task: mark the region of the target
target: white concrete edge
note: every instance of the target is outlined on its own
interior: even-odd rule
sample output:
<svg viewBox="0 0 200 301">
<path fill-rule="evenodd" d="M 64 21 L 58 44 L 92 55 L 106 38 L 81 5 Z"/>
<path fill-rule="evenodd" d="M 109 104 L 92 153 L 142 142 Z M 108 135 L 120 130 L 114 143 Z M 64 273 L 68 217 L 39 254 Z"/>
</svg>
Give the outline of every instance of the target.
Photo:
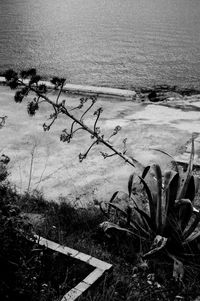
<svg viewBox="0 0 200 301">
<path fill-rule="evenodd" d="M 112 268 L 112 265 L 106 262 L 100 260 L 96 258 L 68 247 L 59 244 L 42 237 L 35 235 L 35 239 L 36 238 L 39 245 L 44 246 L 52 250 L 66 255 L 79 260 L 88 264 L 95 268 L 95 269 L 73 288 L 66 293 L 61 300 L 62 301 L 74 301 L 78 299 L 81 295 L 81 294 L 85 292 L 98 280 L 107 272 L 111 272 Z"/>
<path fill-rule="evenodd" d="M 103 97 L 117 97 L 124 98 L 130 100 L 134 100 L 136 96 L 136 92 L 131 90 L 118 89 L 114 88 L 101 87 L 84 85 L 72 84 L 65 84 L 63 87 L 63 91 L 66 92 L 77 94 L 90 95 L 95 95 Z M 48 89 L 53 89 L 54 85 L 48 81 L 44 81 L 43 80 L 39 81 L 39 84 L 44 84 L 46 85 Z M 7 82 L 6 81 L 5 77 L 0 76 L 0 83 L 4 84 Z M 28 83 L 28 80 L 24 80 L 24 83 Z"/>
</svg>

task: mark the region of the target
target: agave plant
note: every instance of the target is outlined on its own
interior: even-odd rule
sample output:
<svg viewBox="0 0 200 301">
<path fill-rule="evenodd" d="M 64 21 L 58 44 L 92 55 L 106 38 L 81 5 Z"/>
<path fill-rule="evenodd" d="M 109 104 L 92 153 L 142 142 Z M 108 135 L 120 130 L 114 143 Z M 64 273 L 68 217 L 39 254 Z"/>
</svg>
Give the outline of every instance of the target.
<svg viewBox="0 0 200 301">
<path fill-rule="evenodd" d="M 189 163 L 186 172 L 174 162 L 175 170 L 171 170 L 167 171 L 162 175 L 160 166 L 156 164 L 145 167 L 141 176 L 134 173 L 129 177 L 128 185 L 127 204 L 123 209 L 120 205 L 115 203 L 119 191 L 115 193 L 107 204 L 107 211 L 101 207 L 104 213 L 110 218 L 113 209 L 120 214 L 120 218 L 123 218 L 126 222 L 127 229 L 132 231 L 133 237 L 139 235 L 143 239 L 151 239 L 153 243 L 150 250 L 142 257 L 148 258 L 161 250 L 165 249 L 170 256 L 179 255 L 184 254 L 197 241 L 200 236 L 200 231 L 197 231 L 197 227 L 200 220 L 200 212 L 194 206 L 194 199 L 199 186 L 199 177 L 193 175 L 194 147 L 194 140 L 192 137 L 192 145 Z M 135 195 L 135 189 L 134 180 L 137 176 L 140 179 L 147 197 L 148 209 L 144 210 L 140 204 L 140 196 Z M 137 212 L 139 218 L 136 219 L 132 212 Z"/>
</svg>

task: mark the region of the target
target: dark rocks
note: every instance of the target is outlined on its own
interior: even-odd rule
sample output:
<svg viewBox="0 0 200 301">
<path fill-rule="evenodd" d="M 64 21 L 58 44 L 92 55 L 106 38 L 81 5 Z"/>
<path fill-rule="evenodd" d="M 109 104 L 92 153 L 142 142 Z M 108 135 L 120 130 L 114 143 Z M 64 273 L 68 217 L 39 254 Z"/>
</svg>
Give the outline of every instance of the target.
<svg viewBox="0 0 200 301">
<path fill-rule="evenodd" d="M 153 91 L 148 94 L 148 99 L 152 102 L 156 102 L 160 101 L 159 97 L 157 95 L 156 91 Z"/>
</svg>

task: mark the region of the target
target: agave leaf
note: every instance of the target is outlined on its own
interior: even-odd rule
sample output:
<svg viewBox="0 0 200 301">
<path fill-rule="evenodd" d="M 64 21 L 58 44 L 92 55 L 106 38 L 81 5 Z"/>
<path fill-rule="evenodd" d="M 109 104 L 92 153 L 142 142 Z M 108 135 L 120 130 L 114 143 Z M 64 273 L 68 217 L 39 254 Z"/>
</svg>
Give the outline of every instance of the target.
<svg viewBox="0 0 200 301">
<path fill-rule="evenodd" d="M 177 199 L 180 200 L 180 199 L 184 199 L 187 191 L 191 176 L 192 170 L 193 170 L 194 154 L 194 139 L 192 136 L 192 141 L 190 157 L 187 170 L 186 173 L 185 180 L 184 178 L 183 184 L 180 188 L 180 191 L 179 191 Z"/>
<path fill-rule="evenodd" d="M 127 217 L 127 213 L 122 209 L 121 210 L 120 206 L 109 202 L 108 203 L 106 201 L 105 204 L 107 203 L 107 205 L 111 208 L 113 208 L 120 212 L 120 214 L 121 212 L 123 216 L 126 217 Z"/>
<path fill-rule="evenodd" d="M 157 230 L 159 234 L 162 228 L 162 175 L 160 167 L 158 164 L 155 164 L 152 166 L 155 172 L 155 174 L 157 181 L 157 197 L 156 216 L 156 220 Z"/>
<path fill-rule="evenodd" d="M 166 229 L 164 229 L 167 225 L 168 221 L 170 217 L 171 210 L 173 210 L 176 198 L 179 185 L 179 175 L 177 172 L 173 171 L 166 171 L 164 175 L 164 189 L 163 194 L 165 198 L 165 209 L 163 217 L 163 231 Z"/>
<path fill-rule="evenodd" d="M 132 161 L 136 168 L 137 168 L 141 171 L 144 170 L 145 166 L 138 161 L 134 158 L 131 156 L 128 157 L 132 160 Z"/>
<path fill-rule="evenodd" d="M 154 200 L 153 200 L 151 192 L 147 184 L 143 178 L 139 176 L 138 176 L 140 179 L 144 187 L 147 194 L 149 204 L 150 216 L 153 224 L 156 226 L 156 207 L 154 203 Z"/>
<path fill-rule="evenodd" d="M 166 245 L 168 241 L 168 238 L 158 235 L 155 238 L 150 251 L 143 255 L 143 258 L 151 257 L 151 256 L 165 248 Z"/>
<path fill-rule="evenodd" d="M 181 199 L 175 204 L 175 208 L 178 219 L 180 223 L 181 232 L 182 231 L 184 231 L 188 224 L 193 212 L 193 207 L 191 201 L 188 199 Z"/>
<path fill-rule="evenodd" d="M 137 229 L 138 231 L 142 232 L 143 235 L 149 236 L 149 235 L 148 231 L 147 231 L 138 223 L 131 218 L 130 221 L 130 226 L 132 226 L 132 227 Z M 126 212 L 119 207 L 118 205 L 110 203 L 108 203 L 109 206 L 115 209 L 115 210 L 120 212 L 123 216 L 127 218 L 128 216 L 127 212 Z"/>
<path fill-rule="evenodd" d="M 190 243 L 191 242 L 195 240 L 200 237 L 200 231 L 199 231 L 195 233 L 193 233 L 185 240 L 184 244 Z"/>
<path fill-rule="evenodd" d="M 114 202 L 113 201 L 116 197 L 119 192 L 120 191 L 116 191 L 112 196 L 109 202 L 102 202 L 98 205 L 100 205 L 100 209 L 104 215 L 108 218 L 110 217 L 110 208 L 108 205 L 108 209 L 106 213 L 105 209 L 102 207 L 102 203 L 107 204 Z"/>
<path fill-rule="evenodd" d="M 156 232 L 155 225 L 152 221 L 148 214 L 142 210 L 137 207 L 133 208 L 141 215 L 141 217 L 143 220 L 145 224 L 146 226 L 147 224 L 148 230 L 149 228 L 152 232 Z"/>
<path fill-rule="evenodd" d="M 195 195 L 198 191 L 200 186 L 200 177 L 195 175 L 196 176 L 192 176 L 194 177 L 195 187 Z"/>
<path fill-rule="evenodd" d="M 167 199 L 166 202 L 165 207 L 167 211 L 168 208 L 172 208 L 174 206 L 177 195 L 178 190 L 179 186 L 179 175 L 177 172 L 173 171 L 170 170 L 170 171 L 165 172 L 164 177 L 164 191 L 166 194 Z"/>
<path fill-rule="evenodd" d="M 199 223 L 200 219 L 200 213 L 199 211 L 197 212 L 194 211 L 194 206 L 193 208 L 193 212 L 194 212 L 196 216 L 193 222 L 190 226 L 189 229 L 186 230 L 183 234 L 183 240 L 184 238 L 187 242 L 190 236 L 191 236 L 193 232 L 196 228 Z"/>
<path fill-rule="evenodd" d="M 166 152 L 162 150 L 153 148 L 149 148 L 152 150 L 160 152 L 166 155 L 171 158 L 173 163 L 174 163 L 176 172 L 178 172 L 178 165 L 176 161 L 173 156 Z"/>
<path fill-rule="evenodd" d="M 146 237 L 143 237 L 137 230 L 136 232 L 128 230 L 128 229 L 121 227 L 118 225 L 107 221 L 100 224 L 99 227 L 100 228 L 110 237 L 114 236 L 120 238 L 125 236 L 123 235 L 129 234 L 140 239 L 146 240 Z"/>
<path fill-rule="evenodd" d="M 166 224 L 163 230 L 163 236 L 168 237 L 170 237 L 173 242 L 174 242 L 178 245 L 180 245 L 182 241 L 182 233 L 180 225 L 178 221 L 178 220 L 173 212 L 170 212 L 170 214 L 168 214 Z"/>
<path fill-rule="evenodd" d="M 189 180 L 187 189 L 185 193 L 185 197 L 186 199 L 190 199 L 191 203 L 194 199 L 195 197 L 195 183 L 194 176 L 192 175 Z"/>
<path fill-rule="evenodd" d="M 142 176 L 143 180 L 145 178 L 150 169 L 150 166 L 146 166 L 143 171 Z"/>
<path fill-rule="evenodd" d="M 119 191 L 116 191 L 112 196 L 109 202 L 110 203 L 112 203 L 116 197 L 118 195 Z M 108 207 L 108 214 L 110 217 L 110 207 Z"/>
<path fill-rule="evenodd" d="M 133 187 L 133 180 L 135 176 L 134 172 L 133 174 L 130 175 L 128 183 L 128 190 L 129 197 L 130 199 L 131 195 Z"/>
<path fill-rule="evenodd" d="M 140 218 L 142 219 L 144 226 L 146 226 L 146 230 L 150 231 L 149 230 L 149 226 L 145 218 L 144 219 L 144 214 L 147 215 L 150 220 L 152 219 L 144 212 L 144 211 L 140 209 L 135 199 L 135 196 L 133 196 L 132 195 L 131 200 L 133 200 L 135 206 L 134 209 L 140 214 Z M 152 220 L 151 223 L 153 225 Z M 153 227 L 155 226 L 151 226 Z"/>
</svg>

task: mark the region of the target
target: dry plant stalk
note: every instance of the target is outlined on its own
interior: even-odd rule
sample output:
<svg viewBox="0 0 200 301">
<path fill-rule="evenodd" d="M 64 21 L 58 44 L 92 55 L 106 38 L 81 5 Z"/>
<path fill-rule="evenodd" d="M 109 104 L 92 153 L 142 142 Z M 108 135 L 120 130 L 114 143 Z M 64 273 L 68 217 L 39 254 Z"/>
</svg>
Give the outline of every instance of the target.
<svg viewBox="0 0 200 301">
<path fill-rule="evenodd" d="M 27 110 L 30 116 L 33 116 L 39 108 L 41 103 L 45 103 L 52 107 L 52 112 L 49 117 L 50 122 L 42 124 L 44 131 L 49 131 L 56 121 L 60 114 L 64 115 L 72 121 L 70 129 L 63 129 L 60 138 L 61 141 L 70 143 L 76 132 L 83 130 L 89 133 L 92 141 L 86 152 L 79 154 L 79 161 L 81 162 L 86 158 L 93 147 L 99 144 L 106 146 L 111 152 L 110 153 L 102 152 L 100 153 L 104 158 L 111 157 L 116 155 L 123 159 L 127 163 L 134 167 L 137 161 L 125 155 L 127 151 L 126 146 L 127 137 L 123 140 L 122 151 L 120 151 L 110 143 L 110 138 L 117 134 L 121 130 L 120 126 L 115 127 L 112 134 L 106 138 L 101 132 L 98 122 L 104 109 L 100 107 L 93 112 L 95 119 L 92 127 L 88 127 L 84 122 L 84 118 L 87 114 L 92 112 L 92 109 L 97 100 L 97 96 L 82 97 L 78 106 L 71 109 L 67 106 L 65 100 L 60 100 L 62 93 L 65 79 L 54 77 L 51 82 L 54 84 L 54 89 L 58 90 L 58 94 L 55 101 L 51 100 L 47 95 L 48 90 L 45 84 L 40 83 L 41 77 L 37 74 L 35 69 L 26 70 L 21 72 L 20 76 L 13 70 L 6 71 L 4 75 L 7 81 L 7 84 L 13 89 L 19 88 L 15 94 L 14 100 L 20 104 L 23 100 L 30 92 L 34 94 L 33 100 L 29 102 L 28 101 Z M 80 117 L 78 117 L 73 113 L 83 108 L 85 109 Z"/>
</svg>

